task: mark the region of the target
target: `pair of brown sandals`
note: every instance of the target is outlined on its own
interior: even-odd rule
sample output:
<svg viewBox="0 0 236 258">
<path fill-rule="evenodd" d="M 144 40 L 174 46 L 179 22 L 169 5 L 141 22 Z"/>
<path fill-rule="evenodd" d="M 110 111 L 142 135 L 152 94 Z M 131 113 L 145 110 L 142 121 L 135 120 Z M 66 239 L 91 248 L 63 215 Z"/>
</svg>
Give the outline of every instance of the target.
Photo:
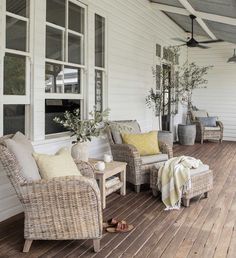
<svg viewBox="0 0 236 258">
<path fill-rule="evenodd" d="M 109 219 L 106 223 L 103 223 L 103 226 L 107 232 L 112 233 L 125 233 L 130 231 L 134 229 L 134 226 L 132 225 L 126 224 L 128 223 L 124 220 L 119 220 L 112 218 L 113 219 Z"/>
</svg>

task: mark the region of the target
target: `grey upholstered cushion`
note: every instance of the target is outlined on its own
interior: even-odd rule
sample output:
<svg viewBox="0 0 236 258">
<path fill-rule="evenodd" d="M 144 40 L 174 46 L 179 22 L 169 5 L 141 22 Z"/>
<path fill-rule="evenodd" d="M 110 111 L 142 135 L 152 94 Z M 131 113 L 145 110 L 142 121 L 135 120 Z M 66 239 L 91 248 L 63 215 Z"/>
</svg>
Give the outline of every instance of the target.
<svg viewBox="0 0 236 258">
<path fill-rule="evenodd" d="M 158 163 L 161 162 L 166 161 L 168 160 L 168 156 L 169 155 L 165 154 L 160 153 L 162 154 L 153 155 L 145 156 L 141 156 L 141 160 L 143 165 L 148 164 L 154 163 Z"/>
<path fill-rule="evenodd" d="M 217 117 L 196 117 L 197 120 L 200 121 L 201 124 L 205 127 L 216 127 L 216 125 Z"/>
<path fill-rule="evenodd" d="M 122 144 L 123 141 L 122 140 L 121 133 L 141 133 L 139 125 L 137 121 L 135 120 L 131 121 L 123 121 L 119 122 L 119 121 L 112 122 L 110 123 L 110 127 L 113 139 L 116 144 Z"/>
<path fill-rule="evenodd" d="M 209 166 L 205 164 L 200 165 L 198 168 L 194 169 L 191 169 L 190 172 L 191 176 L 202 173 L 209 170 Z"/>
<path fill-rule="evenodd" d="M 196 117 L 208 117 L 208 113 L 204 110 L 198 110 L 196 111 L 191 111 L 192 116 L 195 121 Z"/>
<path fill-rule="evenodd" d="M 21 171 L 24 178 L 28 181 L 32 181 L 41 179 L 38 169 L 37 165 L 32 155 L 33 150 L 33 146 L 31 144 L 24 135 L 15 134 L 17 135 L 11 139 L 7 139 L 6 138 L 5 143 L 7 147 L 15 156 L 21 168 Z"/>
</svg>

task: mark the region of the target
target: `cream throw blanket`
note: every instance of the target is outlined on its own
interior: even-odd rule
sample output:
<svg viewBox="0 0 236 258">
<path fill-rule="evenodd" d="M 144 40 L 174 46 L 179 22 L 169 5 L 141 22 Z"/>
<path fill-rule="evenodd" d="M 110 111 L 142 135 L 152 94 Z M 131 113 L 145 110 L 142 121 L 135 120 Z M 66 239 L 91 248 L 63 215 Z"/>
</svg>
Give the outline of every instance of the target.
<svg viewBox="0 0 236 258">
<path fill-rule="evenodd" d="M 185 156 L 181 156 L 179 157 L 175 157 L 169 160 L 159 169 L 158 176 L 158 187 L 162 194 L 162 200 L 166 207 L 166 209 L 164 210 L 178 209 L 180 208 L 182 193 L 186 192 L 187 190 L 191 189 L 190 169 L 199 167 L 203 163 L 199 160 L 191 157 Z"/>
</svg>

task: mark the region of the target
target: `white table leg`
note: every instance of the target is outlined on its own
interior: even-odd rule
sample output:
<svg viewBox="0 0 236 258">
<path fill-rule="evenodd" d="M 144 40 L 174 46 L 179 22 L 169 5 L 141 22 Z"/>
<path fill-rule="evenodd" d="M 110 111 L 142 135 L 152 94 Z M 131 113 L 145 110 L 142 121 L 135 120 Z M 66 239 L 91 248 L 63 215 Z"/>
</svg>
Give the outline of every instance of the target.
<svg viewBox="0 0 236 258">
<path fill-rule="evenodd" d="M 99 178 L 99 186 L 101 194 L 102 208 L 105 209 L 106 207 L 106 194 L 105 183 L 105 179 L 103 176 Z"/>
<path fill-rule="evenodd" d="M 122 195 L 126 195 L 126 169 L 124 169 L 120 174 L 121 178 L 120 179 L 122 183 L 123 181 L 123 184 L 120 190 L 120 194 Z"/>
</svg>

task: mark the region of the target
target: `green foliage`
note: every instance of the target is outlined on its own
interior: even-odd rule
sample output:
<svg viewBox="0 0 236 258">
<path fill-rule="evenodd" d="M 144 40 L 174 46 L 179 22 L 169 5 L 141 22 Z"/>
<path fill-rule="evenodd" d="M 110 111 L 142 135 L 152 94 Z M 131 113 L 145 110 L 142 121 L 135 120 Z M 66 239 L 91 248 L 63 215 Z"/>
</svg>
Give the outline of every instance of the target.
<svg viewBox="0 0 236 258">
<path fill-rule="evenodd" d="M 90 118 L 92 119 L 82 120 L 80 117 L 80 111 L 81 110 L 77 109 L 72 112 L 66 111 L 64 114 L 64 119 L 61 119 L 57 117 L 53 121 L 61 125 L 73 133 L 71 136 L 76 136 L 77 142 L 82 142 L 91 141 L 93 136 L 94 137 L 98 137 L 104 130 L 106 122 L 104 122 L 104 118 L 107 118 L 109 114 L 110 110 L 111 109 L 107 109 L 101 112 L 96 111 L 94 107 L 94 110 L 89 113 Z"/>
<path fill-rule="evenodd" d="M 9 95 L 24 95 L 25 93 L 25 57 L 23 57 L 7 54 L 4 59 L 4 94 Z"/>
</svg>

